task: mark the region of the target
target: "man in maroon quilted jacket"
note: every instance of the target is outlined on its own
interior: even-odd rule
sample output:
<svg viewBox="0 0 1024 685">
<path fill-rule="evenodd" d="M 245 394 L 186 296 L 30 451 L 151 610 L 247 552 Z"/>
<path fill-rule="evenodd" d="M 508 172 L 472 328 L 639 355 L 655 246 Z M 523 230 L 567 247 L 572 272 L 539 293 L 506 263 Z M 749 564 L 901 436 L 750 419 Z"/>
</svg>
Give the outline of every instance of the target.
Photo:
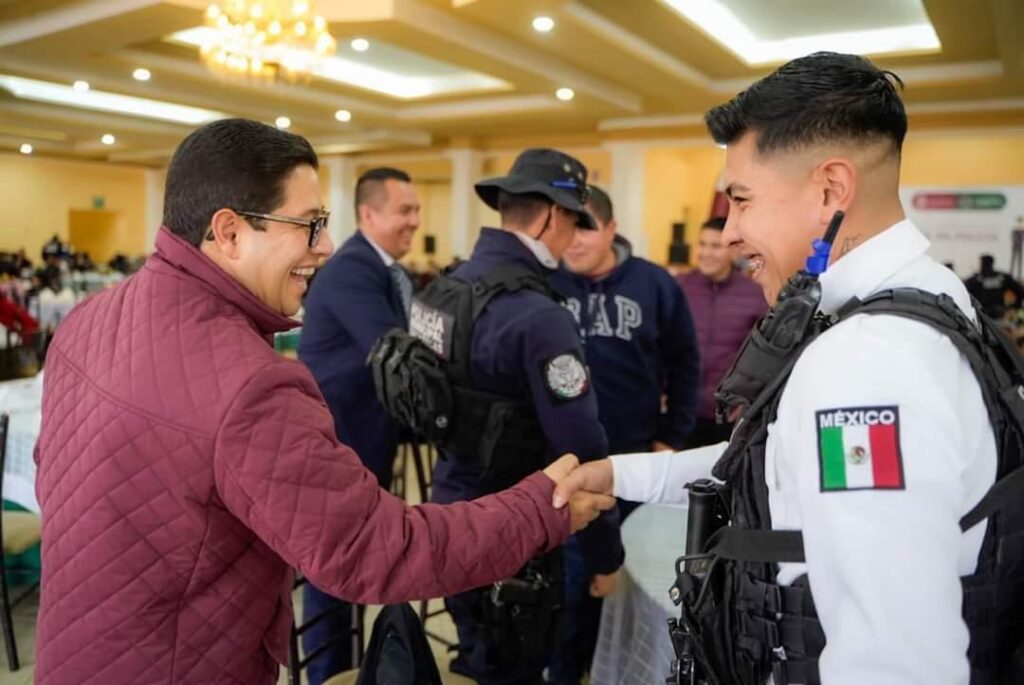
<svg viewBox="0 0 1024 685">
<path fill-rule="evenodd" d="M 82 304 L 65 320 L 50 347 L 44 387 L 42 431 L 37 449 L 37 494 L 43 510 L 43 582 L 38 624 L 36 682 L 45 685 L 200 683 L 255 685 L 274 683 L 287 654 L 292 566 L 330 593 L 357 603 L 388 603 L 453 594 L 510 576 L 529 558 L 558 544 L 614 501 L 589 495 L 563 510 L 552 508 L 553 479 L 569 473 L 573 459 L 569 456 L 507 491 L 469 503 L 409 507 L 380 488 L 352 450 L 338 442 L 332 418 L 307 368 L 274 354 L 272 335 L 296 325 L 292 318 L 317 264 L 332 251 L 318 183 L 316 154 L 305 139 L 249 120 L 223 120 L 196 130 L 177 149 L 167 175 L 164 216 L 154 255 L 138 275 Z"/>
</svg>

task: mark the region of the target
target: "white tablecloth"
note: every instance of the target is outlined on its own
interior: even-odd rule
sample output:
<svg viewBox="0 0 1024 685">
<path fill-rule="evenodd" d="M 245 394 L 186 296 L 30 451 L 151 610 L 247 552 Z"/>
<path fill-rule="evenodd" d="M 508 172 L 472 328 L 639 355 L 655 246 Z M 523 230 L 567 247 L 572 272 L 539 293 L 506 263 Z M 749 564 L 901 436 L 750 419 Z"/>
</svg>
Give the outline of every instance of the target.
<svg viewBox="0 0 1024 685">
<path fill-rule="evenodd" d="M 33 378 L 0 383 L 0 411 L 10 415 L 7 443 L 7 450 L 3 478 L 3 497 L 20 505 L 33 512 L 41 512 L 34 490 L 36 469 L 33 454 L 34 448 L 40 432 L 41 417 L 42 373 Z"/>
<path fill-rule="evenodd" d="M 635 510 L 622 526 L 622 537 L 626 555 L 623 571 L 615 592 L 604 601 L 598 641 L 592 666 L 590 681 L 592 685 L 662 685 L 669 674 L 674 653 L 668 636 L 667 619 L 679 615 L 668 596 L 668 591 L 674 581 L 674 562 L 684 551 L 687 507 L 646 504 Z"/>
</svg>

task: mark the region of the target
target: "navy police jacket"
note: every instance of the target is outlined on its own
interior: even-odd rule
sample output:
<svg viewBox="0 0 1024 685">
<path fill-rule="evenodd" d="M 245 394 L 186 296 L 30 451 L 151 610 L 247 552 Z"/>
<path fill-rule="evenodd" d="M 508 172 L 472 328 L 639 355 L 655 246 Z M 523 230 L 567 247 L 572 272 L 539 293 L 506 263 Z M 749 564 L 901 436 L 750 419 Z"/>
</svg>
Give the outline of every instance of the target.
<svg viewBox="0 0 1024 685">
<path fill-rule="evenodd" d="M 572 313 L 578 324 L 596 393 L 601 421 L 607 432 L 612 453 L 647 451 L 655 439 L 680 450 L 695 425 L 700 384 L 699 354 L 695 329 L 684 293 L 664 269 L 646 260 L 632 256 L 628 241 L 618 236 L 614 245 L 619 262 L 612 272 L 599 280 L 569 272 L 563 266 L 552 279 L 552 283 L 566 299 L 565 305 Z"/>
<path fill-rule="evenodd" d="M 470 358 L 470 378 L 474 389 L 517 398 L 534 406 L 549 447 L 549 461 L 571 451 L 583 462 L 607 457 L 607 439 L 598 417 L 597 401 L 586 373 L 581 344 L 576 325 L 568 311 L 552 299 L 534 291 L 523 290 L 497 296 L 486 307 L 474 325 Z M 514 233 L 484 227 L 469 260 L 458 267 L 453 276 L 471 282 L 480 278 L 494 267 L 511 262 L 520 262 L 546 278 L 551 274 Z M 578 535 L 591 574 L 610 574 L 621 566 L 623 554 L 618 527 L 618 512 L 614 510 L 605 514 Z M 471 499 L 479 495 L 480 470 L 472 464 L 446 454 L 437 464 L 433 484 L 433 500 L 443 503 Z"/>
<path fill-rule="evenodd" d="M 311 370 L 334 418 L 338 439 L 353 448 L 384 485 L 389 484 L 391 467 L 398 442 L 398 426 L 377 400 L 372 374 L 366 363 L 371 346 L 385 333 L 394 327 L 407 328 L 407 322 L 400 296 L 382 259 L 362 233 L 357 232 L 336 252 L 318 272 L 306 297 L 303 327 L 299 347 L 299 357 Z"/>
</svg>

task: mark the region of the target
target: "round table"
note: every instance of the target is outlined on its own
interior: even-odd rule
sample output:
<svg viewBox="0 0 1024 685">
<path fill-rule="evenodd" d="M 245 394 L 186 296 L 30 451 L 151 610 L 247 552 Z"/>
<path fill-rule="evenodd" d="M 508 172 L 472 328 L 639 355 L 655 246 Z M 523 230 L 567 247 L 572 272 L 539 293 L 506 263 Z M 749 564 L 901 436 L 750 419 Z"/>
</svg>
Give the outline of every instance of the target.
<svg viewBox="0 0 1024 685">
<path fill-rule="evenodd" d="M 674 562 L 684 552 L 687 511 L 685 506 L 645 504 L 634 511 L 622 525 L 622 539 L 626 555 L 622 573 L 614 593 L 604 600 L 598 641 L 591 669 L 591 685 L 662 685 L 669 675 L 674 653 L 667 631 L 667 620 L 678 615 L 679 611 L 668 598 L 668 591 L 674 581 Z"/>
</svg>

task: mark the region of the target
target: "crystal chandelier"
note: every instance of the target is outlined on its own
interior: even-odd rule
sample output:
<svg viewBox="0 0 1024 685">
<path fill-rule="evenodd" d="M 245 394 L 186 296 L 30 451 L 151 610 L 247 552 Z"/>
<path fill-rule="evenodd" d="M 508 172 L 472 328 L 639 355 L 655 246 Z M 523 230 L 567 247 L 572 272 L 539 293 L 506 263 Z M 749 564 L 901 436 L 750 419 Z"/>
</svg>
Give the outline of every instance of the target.
<svg viewBox="0 0 1024 685">
<path fill-rule="evenodd" d="M 201 58 L 213 72 L 228 76 L 272 81 L 282 76 L 291 81 L 310 78 L 321 58 L 336 52 L 336 42 L 327 29 L 326 21 L 315 13 L 310 0 L 225 0 L 208 6 L 205 17 L 207 26 L 213 29 L 215 38 L 201 48 Z"/>
</svg>

